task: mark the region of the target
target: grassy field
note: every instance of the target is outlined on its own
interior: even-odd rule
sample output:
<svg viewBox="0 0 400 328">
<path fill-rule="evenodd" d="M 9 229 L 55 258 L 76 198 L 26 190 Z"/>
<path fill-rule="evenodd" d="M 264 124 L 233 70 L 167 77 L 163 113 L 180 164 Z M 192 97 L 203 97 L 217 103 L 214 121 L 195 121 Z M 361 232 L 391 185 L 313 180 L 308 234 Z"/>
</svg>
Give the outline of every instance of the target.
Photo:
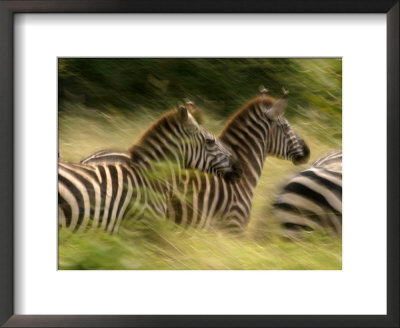
<svg viewBox="0 0 400 328">
<path fill-rule="evenodd" d="M 247 231 L 243 236 L 236 238 L 217 232 L 189 230 L 183 230 L 168 222 L 160 222 L 152 231 L 122 231 L 118 236 L 111 236 L 103 232 L 78 233 L 74 234 L 61 230 L 59 234 L 59 269 L 66 269 L 341 269 L 341 240 L 320 234 L 313 235 L 301 242 L 292 242 L 279 238 L 279 228 L 270 210 L 270 205 L 277 188 L 285 177 L 301 169 L 290 162 L 270 157 L 266 161 L 263 172 L 254 195 L 252 217 Z M 130 115 L 117 112 L 110 114 L 83 108 L 81 114 L 76 115 L 65 110 L 59 120 L 60 129 L 59 144 L 60 152 L 65 160 L 76 162 L 95 150 L 110 148 L 127 149 L 159 114 L 152 112 Z M 318 137 L 323 126 L 318 126 L 312 116 L 306 120 L 299 118 L 292 124 L 297 132 L 304 137 L 311 149 L 312 153 L 310 162 L 332 149 L 341 147 L 340 141 L 333 137 L 322 142 Z M 216 118 L 212 119 L 207 112 L 208 119 L 203 126 L 217 134 L 224 122 Z"/>
</svg>

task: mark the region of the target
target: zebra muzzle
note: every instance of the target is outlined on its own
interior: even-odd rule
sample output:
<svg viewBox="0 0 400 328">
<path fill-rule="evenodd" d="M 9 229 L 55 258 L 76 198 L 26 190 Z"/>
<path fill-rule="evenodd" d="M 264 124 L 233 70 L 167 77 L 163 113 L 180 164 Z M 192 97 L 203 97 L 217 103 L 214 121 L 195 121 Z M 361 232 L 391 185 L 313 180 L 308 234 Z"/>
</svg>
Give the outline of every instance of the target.
<svg viewBox="0 0 400 328">
<path fill-rule="evenodd" d="M 302 148 L 302 154 L 299 154 L 293 157 L 293 161 L 292 159 L 293 164 L 298 165 L 302 164 L 307 163 L 310 157 L 310 150 L 304 140 L 300 140 L 299 142 Z"/>
</svg>

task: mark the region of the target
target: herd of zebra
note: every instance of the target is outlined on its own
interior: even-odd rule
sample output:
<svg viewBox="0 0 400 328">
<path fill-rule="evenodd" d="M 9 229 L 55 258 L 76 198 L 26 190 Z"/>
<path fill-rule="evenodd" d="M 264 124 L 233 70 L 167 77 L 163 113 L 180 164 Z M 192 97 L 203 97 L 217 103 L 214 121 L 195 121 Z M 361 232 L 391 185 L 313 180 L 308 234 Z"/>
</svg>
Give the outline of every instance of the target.
<svg viewBox="0 0 400 328">
<path fill-rule="evenodd" d="M 218 137 L 202 128 L 195 119 L 199 109 L 189 101 L 159 118 L 127 151 L 113 150 L 103 150 L 88 156 L 79 163 L 70 163 L 59 158 L 58 181 L 58 204 L 59 226 L 72 231 L 84 231 L 88 229 L 101 229 L 111 233 L 117 233 L 121 225 L 129 221 L 140 221 L 150 225 L 153 220 L 168 219 L 184 227 L 213 228 L 235 233 L 244 231 L 250 220 L 253 194 L 259 180 L 267 155 L 289 160 L 297 165 L 309 162 L 310 150 L 306 143 L 292 128 L 284 116 L 288 92 L 284 90 L 280 98 L 276 99 L 269 95 L 266 89 L 262 89 L 259 95 L 236 112 L 228 121 Z M 284 185 L 273 203 L 273 209 L 283 228 L 284 235 L 290 238 L 297 238 L 306 231 L 325 230 L 341 236 L 342 151 L 336 151 L 319 159 L 308 168 L 291 177 Z"/>
</svg>

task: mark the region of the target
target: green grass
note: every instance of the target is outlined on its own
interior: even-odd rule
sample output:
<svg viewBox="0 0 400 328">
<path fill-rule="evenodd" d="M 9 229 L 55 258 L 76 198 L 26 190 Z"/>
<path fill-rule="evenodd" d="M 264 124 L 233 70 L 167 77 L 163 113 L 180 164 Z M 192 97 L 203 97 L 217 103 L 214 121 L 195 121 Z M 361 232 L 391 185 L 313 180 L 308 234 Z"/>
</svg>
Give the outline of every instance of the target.
<svg viewBox="0 0 400 328">
<path fill-rule="evenodd" d="M 99 231 L 83 233 L 71 233 L 62 229 L 59 234 L 59 268 L 66 270 L 133 270 L 138 269 L 153 270 L 207 270 L 211 269 L 222 270 L 241 270 L 245 269 L 252 270 L 332 270 L 341 269 L 341 244 L 340 240 L 321 235 L 313 235 L 301 242 L 289 242 L 278 238 L 261 240 L 246 236 L 239 238 L 225 235 L 215 232 L 188 230 L 183 232 L 167 223 L 159 224 L 154 230 L 145 232 L 141 231 L 127 232 L 121 231 L 117 237 Z"/>
<path fill-rule="evenodd" d="M 133 225 L 133 230 L 122 229 L 118 235 L 112 235 L 99 231 L 73 234 L 61 229 L 59 236 L 59 269 L 66 269 L 217 269 L 269 269 L 273 270 L 332 269 L 341 269 L 341 239 L 321 234 L 310 235 L 301 242 L 288 241 L 279 237 L 279 229 L 276 219 L 271 212 L 271 202 L 279 186 L 286 177 L 306 166 L 295 167 L 291 162 L 269 157 L 265 163 L 263 172 L 254 194 L 252 216 L 246 233 L 239 237 L 229 236 L 217 231 L 200 231 L 192 229 L 184 230 L 167 221 L 158 222 L 151 230 Z M 59 118 L 59 147 L 61 155 L 65 160 L 76 162 L 90 153 L 100 149 L 109 148 L 127 149 L 160 113 L 148 111 L 129 114 L 110 109 L 107 113 L 83 107 L 79 110 L 64 108 Z M 341 147 L 341 135 L 333 133 L 338 127 L 315 110 L 308 110 L 308 117 L 300 116 L 292 120 L 292 126 L 306 141 L 312 150 L 310 163 L 326 152 Z M 225 120 L 205 110 L 208 119 L 203 126 L 215 133 L 221 130 Z"/>
</svg>

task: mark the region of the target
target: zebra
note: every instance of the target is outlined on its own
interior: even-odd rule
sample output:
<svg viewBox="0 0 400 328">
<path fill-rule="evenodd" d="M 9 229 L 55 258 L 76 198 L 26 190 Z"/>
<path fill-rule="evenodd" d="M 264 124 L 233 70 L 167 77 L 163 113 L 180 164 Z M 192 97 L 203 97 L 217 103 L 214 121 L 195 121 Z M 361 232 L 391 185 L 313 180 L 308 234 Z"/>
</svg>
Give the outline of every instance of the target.
<svg viewBox="0 0 400 328">
<path fill-rule="evenodd" d="M 232 154 L 214 135 L 200 127 L 185 106 L 180 106 L 177 111 L 170 111 L 153 124 L 144 134 L 128 151 L 136 161 L 123 161 L 111 163 L 74 164 L 59 160 L 58 183 L 58 200 L 59 226 L 74 231 L 84 231 L 89 228 L 105 230 L 110 233 L 117 233 L 122 221 L 131 218 L 135 220 L 148 219 L 157 219 L 166 215 L 167 209 L 167 198 L 172 187 L 180 183 L 180 171 L 191 168 L 201 170 L 207 174 L 213 174 L 229 182 L 239 178 L 241 173 L 240 165 Z"/>
<path fill-rule="evenodd" d="M 283 115 L 287 104 L 287 98 L 288 92 L 284 89 L 281 97 L 276 99 L 269 95 L 267 90 L 262 88 L 259 95 L 238 111 L 229 119 L 219 136 L 220 140 L 227 146 L 239 161 L 242 169 L 242 176 L 231 184 L 217 176 L 211 176 L 198 171 L 183 171 L 180 184 L 174 188 L 168 204 L 168 218 L 178 224 L 188 227 L 206 228 L 226 231 L 230 233 L 240 233 L 244 231 L 249 222 L 252 208 L 252 201 L 254 190 L 261 175 L 265 159 L 269 155 L 290 160 L 296 165 L 308 162 L 310 151 L 304 140 L 295 133 Z M 107 161 L 107 152 L 101 154 L 102 160 Z"/>
<path fill-rule="evenodd" d="M 342 233 L 342 151 L 338 150 L 323 156 L 317 160 L 308 168 L 291 177 L 284 185 L 273 203 L 273 210 L 283 229 L 283 235 L 291 239 L 299 239 L 304 232 L 311 232 L 317 230 L 330 233 L 340 237 Z"/>
</svg>

